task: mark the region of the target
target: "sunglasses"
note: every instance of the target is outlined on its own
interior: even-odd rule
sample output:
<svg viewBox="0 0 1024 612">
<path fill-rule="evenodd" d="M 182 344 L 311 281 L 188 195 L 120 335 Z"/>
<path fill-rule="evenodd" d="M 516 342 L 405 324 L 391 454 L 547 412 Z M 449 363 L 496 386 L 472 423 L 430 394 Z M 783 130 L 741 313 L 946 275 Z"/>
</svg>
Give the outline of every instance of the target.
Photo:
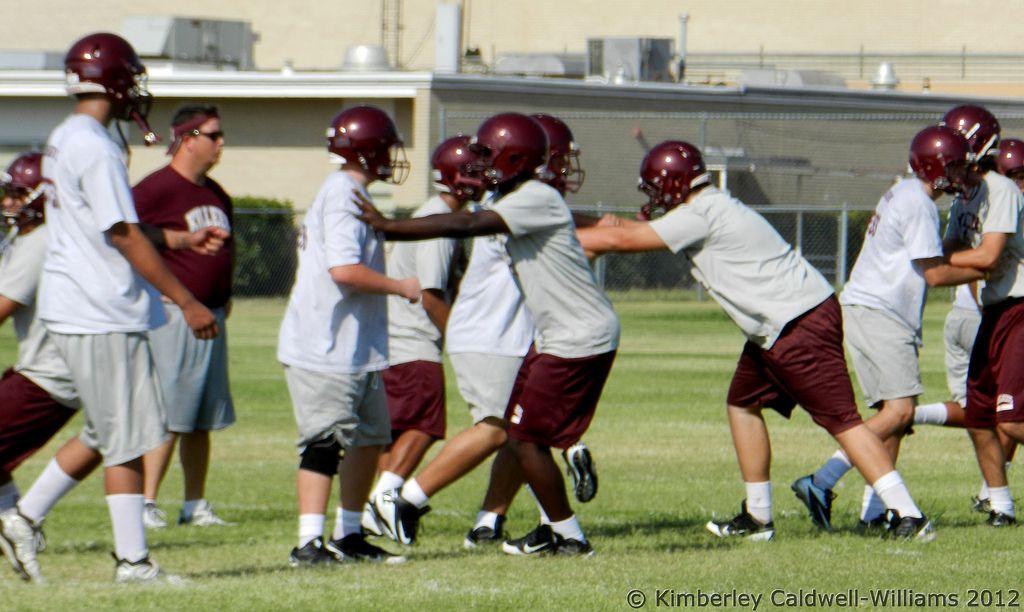
<svg viewBox="0 0 1024 612">
<path fill-rule="evenodd" d="M 219 130 L 211 132 L 204 132 L 197 129 L 196 130 L 192 130 L 191 135 L 196 136 L 204 136 L 215 142 L 224 138 L 224 132 Z"/>
</svg>

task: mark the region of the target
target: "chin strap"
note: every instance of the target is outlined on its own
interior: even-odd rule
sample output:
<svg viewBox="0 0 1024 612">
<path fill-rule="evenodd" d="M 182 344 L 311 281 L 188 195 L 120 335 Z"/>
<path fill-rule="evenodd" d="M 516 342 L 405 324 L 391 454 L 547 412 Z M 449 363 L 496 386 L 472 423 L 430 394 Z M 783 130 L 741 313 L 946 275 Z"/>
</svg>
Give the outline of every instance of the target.
<svg viewBox="0 0 1024 612">
<path fill-rule="evenodd" d="M 151 146 L 160 142 L 161 142 L 161 138 L 155 133 L 146 120 L 138 111 L 133 110 L 130 114 L 130 118 L 136 123 L 142 133 L 146 146 Z"/>
</svg>

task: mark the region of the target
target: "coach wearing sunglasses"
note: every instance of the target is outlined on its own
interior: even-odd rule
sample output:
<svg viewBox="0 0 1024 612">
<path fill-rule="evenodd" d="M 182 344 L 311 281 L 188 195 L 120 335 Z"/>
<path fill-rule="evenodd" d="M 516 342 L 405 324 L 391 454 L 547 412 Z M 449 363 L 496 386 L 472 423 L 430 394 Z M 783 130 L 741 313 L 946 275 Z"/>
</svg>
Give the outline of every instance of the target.
<svg viewBox="0 0 1024 612">
<path fill-rule="evenodd" d="M 197 340 L 189 331 L 178 308 L 164 300 L 168 323 L 150 332 L 150 345 L 162 388 L 170 440 L 144 457 L 145 524 L 149 528 L 166 527 L 166 516 L 156 505 L 157 492 L 171 457 L 176 439 L 180 438 L 180 455 L 184 476 L 184 500 L 178 523 L 199 526 L 224 525 L 205 498 L 205 484 L 210 454 L 209 432 L 229 427 L 236 419 L 228 382 L 225 316 L 230 307 L 233 254 L 231 231 L 233 219 L 231 199 L 207 173 L 218 163 L 225 140 L 217 107 L 211 105 L 189 104 L 177 109 L 172 121 L 169 147 L 170 163 L 143 179 L 132 189 L 140 222 L 158 231 L 146 232 L 157 245 L 169 270 L 217 315 L 220 334 L 216 340 Z M 197 245 L 171 244 L 167 241 L 206 233 L 208 239 Z"/>
</svg>

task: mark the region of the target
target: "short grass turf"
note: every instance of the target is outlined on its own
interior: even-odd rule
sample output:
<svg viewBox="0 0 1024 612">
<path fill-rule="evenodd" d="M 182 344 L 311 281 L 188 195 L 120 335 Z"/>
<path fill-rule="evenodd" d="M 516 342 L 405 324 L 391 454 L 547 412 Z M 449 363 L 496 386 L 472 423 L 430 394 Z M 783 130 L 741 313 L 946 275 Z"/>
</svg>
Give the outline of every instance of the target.
<svg viewBox="0 0 1024 612">
<path fill-rule="evenodd" d="M 721 541 L 704 530 L 707 519 L 734 515 L 744 495 L 725 418 L 724 397 L 743 339 L 717 306 L 674 294 L 630 295 L 615 298 L 622 323 L 622 346 L 594 422 L 586 436 L 601 476 L 596 500 L 575 509 L 598 554 L 590 560 L 508 558 L 496 549 L 464 552 L 461 542 L 474 517 L 486 483 L 486 466 L 436 496 L 405 566 L 348 565 L 314 570 L 290 569 L 286 559 L 296 536 L 294 427 L 289 397 L 274 353 L 283 300 L 239 301 L 229 324 L 232 385 L 239 419 L 237 426 L 215 435 L 208 495 L 221 515 L 238 524 L 223 528 L 169 528 L 149 533 L 152 556 L 164 567 L 189 579 L 185 587 L 119 587 L 112 585 L 111 533 L 99 477 L 93 476 L 59 504 L 45 523 L 50 548 L 40 557 L 46 586 L 25 585 L 6 567 L 0 575 L 0 609 L 368 609 L 629 609 L 630 602 L 655 608 L 701 602 L 687 596 L 750 595 L 750 600 L 702 600 L 726 607 L 760 598 L 757 610 L 794 602 L 788 596 L 826 595 L 856 589 L 854 597 L 869 597 L 879 589 L 901 589 L 904 597 L 932 596 L 928 603 L 1002 602 L 1019 604 L 1022 531 L 989 529 L 968 504 L 980 481 L 971 448 L 963 431 L 923 426 L 905 443 L 900 468 L 917 499 L 938 527 L 938 539 L 929 545 L 891 542 L 854 533 L 864 481 L 852 473 L 837 487 L 833 534 L 817 533 L 788 487 L 794 479 L 810 472 L 834 451 L 833 441 L 799 410 L 790 422 L 766 411 L 773 442 L 776 540 L 770 543 Z M 949 302 L 933 300 L 927 309 L 923 369 L 928 403 L 946 398 L 941 326 Z M 16 480 L 26 490 L 60 443 L 79 430 L 77 420 L 16 472 Z M 528 494 L 518 498 L 508 519 L 509 532 L 518 537 L 534 526 L 537 513 Z M 180 505 L 180 469 L 173 465 L 159 500 L 174 520 Z M 449 432 L 468 426 L 468 414 L 449 375 Z M 13 363 L 15 348 L 10 324 L 0 330 L 0 363 Z M 875 607 L 882 602 L 860 599 L 859 607 Z"/>
</svg>

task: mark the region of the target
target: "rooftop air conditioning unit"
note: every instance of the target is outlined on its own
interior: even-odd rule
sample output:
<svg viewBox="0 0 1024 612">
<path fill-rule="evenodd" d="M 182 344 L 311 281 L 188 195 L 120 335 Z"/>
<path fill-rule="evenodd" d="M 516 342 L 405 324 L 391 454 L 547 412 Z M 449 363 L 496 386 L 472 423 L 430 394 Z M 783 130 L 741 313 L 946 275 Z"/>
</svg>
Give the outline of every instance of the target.
<svg viewBox="0 0 1024 612">
<path fill-rule="evenodd" d="M 674 81 L 670 68 L 674 55 L 674 40 L 670 38 L 599 38 L 587 40 L 587 76 L 603 78 L 616 83 L 645 81 L 670 82 Z"/>
<path fill-rule="evenodd" d="M 124 19 L 122 26 L 122 34 L 133 46 L 142 58 L 155 58 L 184 62 L 230 66 L 240 70 L 254 70 L 253 51 L 254 44 L 259 36 L 253 32 L 249 22 L 205 19 L 170 16 L 131 16 Z"/>
</svg>

